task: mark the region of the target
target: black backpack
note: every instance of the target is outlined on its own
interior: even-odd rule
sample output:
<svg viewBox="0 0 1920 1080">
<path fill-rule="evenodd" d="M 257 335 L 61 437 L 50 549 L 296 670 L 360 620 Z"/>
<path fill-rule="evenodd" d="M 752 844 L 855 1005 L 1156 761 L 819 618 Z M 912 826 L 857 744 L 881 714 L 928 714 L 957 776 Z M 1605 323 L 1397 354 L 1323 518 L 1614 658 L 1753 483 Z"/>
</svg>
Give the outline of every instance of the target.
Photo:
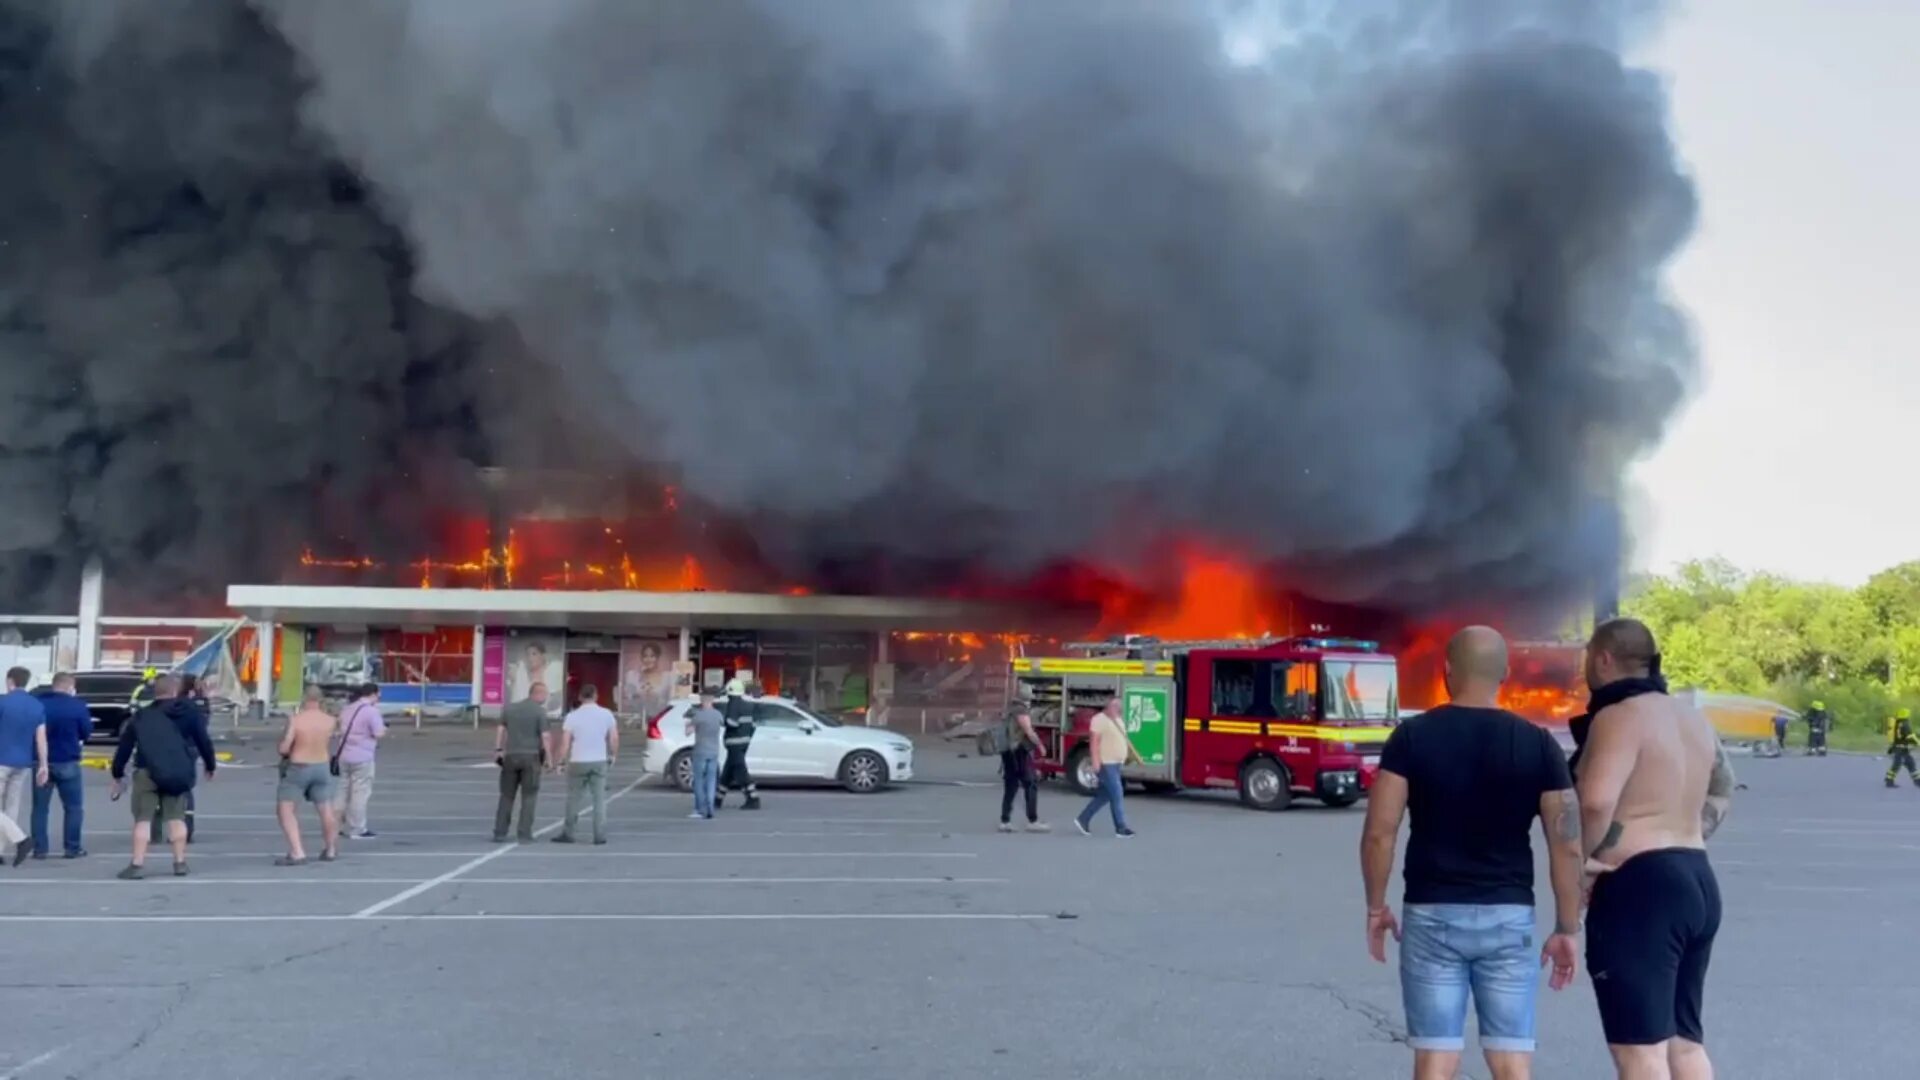
<svg viewBox="0 0 1920 1080">
<path fill-rule="evenodd" d="M 195 761 L 192 749 L 174 721 L 160 705 L 151 705 L 138 711 L 131 720 L 140 761 L 155 789 L 161 796 L 179 796 L 190 792 L 195 784 Z"/>
</svg>

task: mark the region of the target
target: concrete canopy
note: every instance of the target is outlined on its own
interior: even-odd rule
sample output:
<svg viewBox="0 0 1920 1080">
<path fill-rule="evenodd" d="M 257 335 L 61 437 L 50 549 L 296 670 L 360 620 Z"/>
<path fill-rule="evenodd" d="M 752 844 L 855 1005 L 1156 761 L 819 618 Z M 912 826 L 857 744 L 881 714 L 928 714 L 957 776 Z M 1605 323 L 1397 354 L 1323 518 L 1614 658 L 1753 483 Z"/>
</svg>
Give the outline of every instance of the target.
<svg viewBox="0 0 1920 1080">
<path fill-rule="evenodd" d="M 1061 613 L 984 602 L 890 597 L 806 596 L 705 592 L 491 590 L 245 585 L 232 585 L 226 594 L 229 606 L 250 619 L 302 625 L 473 625 L 565 628 L 604 632 L 693 629 L 1000 632 L 1026 630 L 1059 620 Z"/>
</svg>

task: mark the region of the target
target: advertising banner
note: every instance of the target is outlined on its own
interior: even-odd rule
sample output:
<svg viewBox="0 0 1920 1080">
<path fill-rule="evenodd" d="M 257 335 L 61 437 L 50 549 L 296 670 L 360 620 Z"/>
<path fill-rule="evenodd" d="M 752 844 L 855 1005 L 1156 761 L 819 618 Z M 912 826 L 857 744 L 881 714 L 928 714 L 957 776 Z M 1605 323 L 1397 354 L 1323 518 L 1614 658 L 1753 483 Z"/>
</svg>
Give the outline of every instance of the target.
<svg viewBox="0 0 1920 1080">
<path fill-rule="evenodd" d="M 675 661 L 671 658 L 677 655 L 678 644 L 663 638 L 627 638 L 620 641 L 620 680 L 615 711 L 627 716 L 648 719 L 667 708 L 675 692 Z"/>
<path fill-rule="evenodd" d="M 543 683 L 548 691 L 547 712 L 557 716 L 562 712 L 566 694 L 564 632 L 516 629 L 509 632 L 507 655 L 507 700 L 509 704 L 527 698 L 534 683 Z"/>
<path fill-rule="evenodd" d="M 506 655 L 507 637 L 505 629 L 487 628 L 484 633 L 481 662 L 482 666 L 482 704 L 496 706 L 505 704 L 506 678 Z"/>
<path fill-rule="evenodd" d="M 1124 684 L 1122 692 L 1122 718 L 1130 743 L 1147 765 L 1164 765 L 1167 760 L 1167 740 L 1170 694 L 1167 686 L 1148 684 Z"/>
</svg>

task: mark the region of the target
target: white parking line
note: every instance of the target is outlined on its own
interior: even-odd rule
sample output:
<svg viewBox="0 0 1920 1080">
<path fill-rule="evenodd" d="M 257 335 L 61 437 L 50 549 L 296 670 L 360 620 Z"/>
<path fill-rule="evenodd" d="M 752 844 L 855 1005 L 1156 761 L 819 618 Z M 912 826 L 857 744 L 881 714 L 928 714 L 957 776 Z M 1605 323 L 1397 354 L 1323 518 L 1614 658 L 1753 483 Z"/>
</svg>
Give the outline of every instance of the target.
<svg viewBox="0 0 1920 1080">
<path fill-rule="evenodd" d="M 920 877 L 618 877 L 596 878 L 493 878 L 463 877 L 454 883 L 459 885 L 566 886 L 611 884 L 632 885 L 802 884 L 809 885 L 846 884 L 1007 884 L 1007 878 Z M 162 888 L 181 886 L 277 886 L 416 885 L 417 878 L 336 878 L 325 876 L 291 876 L 271 878 L 226 878 L 192 877 L 176 880 L 162 876 L 153 881 Z M 28 878 L 8 880 L 9 886 L 99 886 L 128 890 L 127 883 L 111 878 L 58 879 Z"/>
<path fill-rule="evenodd" d="M 370 918 L 412 899 L 440 885 L 458 878 L 464 874 L 515 850 L 520 846 L 517 841 L 503 844 L 497 848 L 437 877 L 425 881 L 354 913 L 356 918 Z M 611 804 L 624 796 L 642 781 L 637 778 L 607 798 L 606 803 Z M 560 828 L 564 822 L 557 820 L 535 831 L 534 836 L 539 838 Z"/>
<path fill-rule="evenodd" d="M 1870 891 L 1867 887 L 1851 886 L 1807 885 L 1792 885 L 1767 883 L 1762 887 L 1768 891 L 1807 892 L 1818 893 L 1862 893 Z"/>
<path fill-rule="evenodd" d="M 53 1061 L 66 1048 L 60 1047 L 45 1052 L 16 1066 L 7 1069 L 4 1073 L 0 1073 L 0 1080 L 15 1080 L 40 1067 Z"/>
<path fill-rule="evenodd" d="M 1055 919 L 1057 915 L 1017 913 L 849 913 L 768 913 L 764 914 L 668 913 L 473 914 L 277 915 L 144 915 L 113 916 L 33 915 L 22 916 L 0 915 L 0 924 L 12 923 L 31 924 L 251 924 L 361 922 L 619 922 L 800 922 L 1035 921 Z"/>
<path fill-rule="evenodd" d="M 713 858 L 736 859 L 761 858 L 891 858 L 970 859 L 979 857 L 976 853 L 942 852 L 805 852 L 779 851 L 715 852 L 625 851 L 594 850 L 586 852 L 525 852 L 522 858 L 597 858 L 614 857 L 637 858 Z"/>
</svg>

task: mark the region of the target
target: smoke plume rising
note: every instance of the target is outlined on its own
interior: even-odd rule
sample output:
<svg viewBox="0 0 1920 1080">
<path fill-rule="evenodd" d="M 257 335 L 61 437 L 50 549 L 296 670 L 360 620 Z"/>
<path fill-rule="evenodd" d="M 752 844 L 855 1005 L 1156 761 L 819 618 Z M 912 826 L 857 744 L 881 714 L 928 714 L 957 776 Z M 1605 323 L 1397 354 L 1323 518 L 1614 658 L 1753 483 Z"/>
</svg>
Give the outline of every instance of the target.
<svg viewBox="0 0 1920 1080">
<path fill-rule="evenodd" d="M 1693 226 L 1694 191 L 1675 161 L 1662 86 L 1621 56 L 1658 13 L 1651 0 L 1587 0 L 1544 15 L 1518 0 L 1397 0 L 1285 5 L 979 0 L 327 0 L 146 0 L 66 6 L 0 0 L 0 139 L 17 168 L 4 180 L 0 360 L 15 392 L 0 419 L 0 591 L 23 595 L 82 550 L 103 552 L 120 572 L 220 581 L 274 575 L 294 536 L 400 534 L 470 461 L 515 466 L 553 458 L 557 431 L 621 460 L 670 471 L 688 494 L 759 525 L 769 553 L 796 569 L 875 556 L 906 565 L 985 564 L 1015 575 L 1066 557 L 1149 565 L 1164 540 L 1188 535 L 1278 565 L 1327 598 L 1423 605 L 1566 590 L 1618 555 L 1613 516 L 1625 463 L 1655 443 L 1694 372 L 1687 325 L 1662 291 L 1661 270 Z"/>
</svg>

